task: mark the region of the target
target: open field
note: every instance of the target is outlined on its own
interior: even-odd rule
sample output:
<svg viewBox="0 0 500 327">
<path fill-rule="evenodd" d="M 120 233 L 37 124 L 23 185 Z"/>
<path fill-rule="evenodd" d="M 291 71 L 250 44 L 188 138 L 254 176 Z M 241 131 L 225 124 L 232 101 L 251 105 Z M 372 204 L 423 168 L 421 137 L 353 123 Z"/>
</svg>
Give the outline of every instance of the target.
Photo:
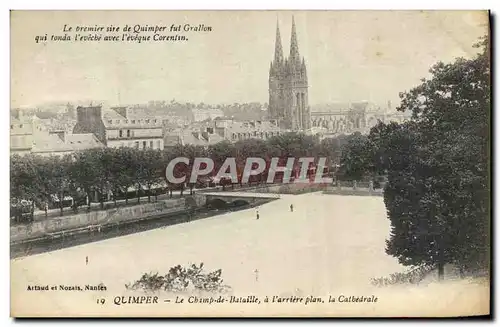
<svg viewBox="0 0 500 327">
<path fill-rule="evenodd" d="M 259 316 L 268 314 L 292 316 L 313 315 L 347 316 L 352 315 L 384 316 L 447 315 L 486 313 L 489 305 L 488 284 L 474 284 L 464 281 L 408 288 L 394 287 L 385 289 L 373 288 L 369 279 L 405 270 L 395 259 L 385 254 L 384 249 L 389 232 L 389 224 L 382 199 L 378 197 L 341 196 L 311 193 L 302 195 L 281 195 L 281 199 L 259 206 L 260 219 L 256 220 L 256 208 L 228 213 L 201 220 L 13 260 L 11 266 L 12 313 L 16 315 L 32 314 L 79 315 L 155 315 L 160 316 L 209 315 L 236 315 Z M 263 300 L 265 296 L 319 296 L 328 301 L 329 296 L 374 296 L 378 298 L 377 303 L 261 304 L 217 304 L 207 305 L 162 303 L 147 305 L 114 305 L 113 297 L 127 294 L 123 284 L 137 280 L 144 272 L 166 273 L 172 265 L 204 262 L 207 270 L 222 269 L 225 283 L 231 286 L 236 296 L 256 295 Z M 90 291 L 26 291 L 28 285 L 96 285 L 102 282 L 107 288 L 106 292 Z M 106 298 L 105 306 L 96 304 L 99 298 Z M 294 213 L 290 212 L 289 205 L 294 204 Z M 86 255 L 90 260 L 86 266 Z"/>
</svg>

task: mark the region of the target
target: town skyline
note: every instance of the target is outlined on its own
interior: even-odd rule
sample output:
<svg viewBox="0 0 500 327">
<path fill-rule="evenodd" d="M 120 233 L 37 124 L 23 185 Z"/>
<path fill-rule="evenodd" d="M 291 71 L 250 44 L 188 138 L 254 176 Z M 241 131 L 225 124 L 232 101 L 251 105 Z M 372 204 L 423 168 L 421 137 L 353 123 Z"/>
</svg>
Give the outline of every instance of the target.
<svg viewBox="0 0 500 327">
<path fill-rule="evenodd" d="M 211 104 L 209 105 L 254 102 L 269 103 L 268 83 L 269 65 L 273 58 L 276 24 L 279 23 L 284 51 L 289 50 L 293 15 L 296 24 L 300 56 L 305 57 L 309 80 L 309 102 L 311 106 L 324 103 L 367 101 L 380 104 L 390 101 L 396 106 L 399 98 L 398 94 L 418 84 L 420 80 L 428 75 L 428 67 L 439 61 L 450 62 L 457 57 L 471 57 L 477 52 L 472 46 L 487 30 L 482 13 L 462 11 L 353 12 L 349 11 L 294 12 L 288 11 L 248 12 L 186 12 L 183 22 L 179 22 L 179 12 L 121 12 L 111 15 L 100 12 L 85 13 L 85 22 L 81 18 L 82 12 L 69 13 L 62 11 L 36 15 L 29 26 L 16 24 L 17 19 L 25 21 L 30 12 L 12 13 L 11 48 L 11 107 L 21 107 L 56 101 L 105 101 L 113 105 L 145 103 L 157 100 Z M 57 34 L 69 20 L 88 27 L 93 24 L 120 25 L 132 23 L 170 26 L 174 16 L 178 23 L 204 24 L 212 27 L 213 32 L 190 34 L 188 42 L 162 43 L 35 43 L 33 38 L 41 33 L 36 26 L 44 26 L 46 34 Z M 388 19 L 394 21 L 394 25 L 387 24 Z"/>
</svg>

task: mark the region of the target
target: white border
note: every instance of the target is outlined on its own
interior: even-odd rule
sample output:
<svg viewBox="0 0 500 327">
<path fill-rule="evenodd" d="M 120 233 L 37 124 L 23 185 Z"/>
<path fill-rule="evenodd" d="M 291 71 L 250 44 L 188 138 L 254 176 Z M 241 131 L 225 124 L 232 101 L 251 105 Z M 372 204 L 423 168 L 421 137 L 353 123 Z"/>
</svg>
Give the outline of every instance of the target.
<svg viewBox="0 0 500 327">
<path fill-rule="evenodd" d="M 160 4 L 155 1 L 147 0 L 136 1 L 124 0 L 114 3 L 107 2 L 100 0 L 72 1 L 2 1 L 1 23 L 0 27 L 2 47 L 1 56 L 4 72 L 1 91 L 4 108 L 0 112 L 2 124 L 6 124 L 9 120 L 10 95 L 9 54 L 9 9 L 88 9 L 170 9 L 174 10 L 185 9 L 254 9 L 263 10 L 282 9 L 345 10 L 349 9 L 353 10 L 370 9 L 383 10 L 391 9 L 395 10 L 410 9 L 453 9 L 457 10 L 472 9 L 492 9 L 493 13 L 498 13 L 499 0 L 451 1 L 422 0 L 410 2 L 406 1 L 392 1 L 382 0 L 374 1 L 364 0 L 334 1 L 314 0 L 301 1 L 293 0 L 273 1 L 267 0 L 237 1 L 194 1 L 184 0 L 167 4 Z M 10 317 L 10 291 L 9 269 L 10 265 L 8 241 L 10 236 L 9 232 L 7 214 L 3 218 L 5 226 L 2 230 L 4 234 L 1 271 L 1 277 L 5 284 L 2 292 L 1 307 L 2 326 L 15 323 Z M 9 143 L 8 128 L 0 129 L 5 132 L 4 141 L 0 143 L 1 148 L 0 152 L 3 156 L 0 181 L 4 181 L 1 190 L 0 198 L 3 210 L 8 211 L 9 175 Z M 90 322 L 94 326 L 104 325 L 103 321 Z M 494 33 L 495 38 L 494 42 L 498 47 L 498 33 Z M 500 119 L 496 114 L 495 123 L 499 127 Z M 42 322 L 25 322 L 26 325 L 40 324 Z M 121 325 L 124 321 L 106 322 Z M 498 238 L 498 221 L 494 232 Z M 343 324 L 343 321 L 334 321 L 333 324 Z M 498 83 L 493 91 L 498 94 Z M 259 325 L 270 323 L 258 321 Z M 72 322 L 64 322 L 63 325 L 68 325 Z M 426 321 L 426 325 L 435 324 Z M 495 200 L 500 197 L 495 195 Z M 137 324 L 145 324 L 144 321 Z"/>
<path fill-rule="evenodd" d="M 114 3 L 110 2 L 89 0 L 90 1 L 76 1 L 66 2 L 50 0 L 41 2 L 37 1 L 12 1 L 10 9 L 171 9 L 175 10 L 184 9 L 221 9 L 225 10 L 236 9 L 270 10 L 277 9 L 318 10 L 361 10 L 374 9 L 378 10 L 431 9 L 438 9 L 445 10 L 455 9 L 459 10 L 470 9 L 491 9 L 495 2 L 494 0 L 459 1 L 445 0 L 438 1 L 434 0 L 406 1 L 389 1 L 385 0 L 373 1 L 366 0 L 332 1 L 329 2 L 317 0 L 300 1 L 296 0 L 280 1 L 259 0 L 247 1 L 216 1 L 184 0 L 181 2 L 159 3 L 158 1 L 146 0 L 141 0 L 138 7 L 139 2 L 135 1 L 126 0 Z"/>
</svg>

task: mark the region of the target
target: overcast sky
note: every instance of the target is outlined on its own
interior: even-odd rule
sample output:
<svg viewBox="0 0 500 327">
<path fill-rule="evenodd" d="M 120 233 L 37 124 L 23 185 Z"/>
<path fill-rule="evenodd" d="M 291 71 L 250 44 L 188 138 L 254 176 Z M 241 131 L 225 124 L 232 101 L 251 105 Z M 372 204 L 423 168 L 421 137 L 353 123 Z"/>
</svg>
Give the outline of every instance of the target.
<svg viewBox="0 0 500 327">
<path fill-rule="evenodd" d="M 143 103 L 152 100 L 176 100 L 182 102 L 228 103 L 239 102 L 268 102 L 268 83 L 269 65 L 274 55 L 275 31 L 278 19 L 285 56 L 289 53 L 292 13 L 295 18 L 300 54 L 305 57 L 309 80 L 309 103 L 313 104 L 337 101 L 354 101 L 367 100 L 382 104 L 390 100 L 397 103 L 399 93 L 419 83 L 420 78 L 427 76 L 429 67 L 438 60 L 448 62 L 457 56 L 470 57 L 477 52 L 472 46 L 487 30 L 487 14 L 483 12 L 454 11 L 450 12 L 388 11 L 308 11 L 297 12 L 281 11 L 169 12 L 163 11 L 15 12 L 11 14 L 11 106 L 34 105 L 47 101 L 105 100 L 115 104 Z M 175 24 L 205 24 L 214 30 L 208 33 L 187 33 L 188 42 L 112 43 L 88 43 L 60 42 L 34 43 L 35 36 L 62 34 L 64 24 L 88 26 L 96 24 L 121 26 L 140 24 L 169 26 Z M 162 34 L 169 35 L 181 34 L 168 32 Z"/>
</svg>

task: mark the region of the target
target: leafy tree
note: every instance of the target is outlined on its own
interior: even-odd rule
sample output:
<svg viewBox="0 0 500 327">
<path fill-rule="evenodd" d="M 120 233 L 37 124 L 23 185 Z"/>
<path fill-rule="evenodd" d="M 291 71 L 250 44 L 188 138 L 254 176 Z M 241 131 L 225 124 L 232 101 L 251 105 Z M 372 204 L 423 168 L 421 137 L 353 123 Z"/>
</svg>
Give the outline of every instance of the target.
<svg viewBox="0 0 500 327">
<path fill-rule="evenodd" d="M 138 173 L 138 179 L 140 182 L 141 186 L 146 187 L 148 191 L 148 202 L 151 202 L 151 191 L 154 186 L 160 183 L 162 179 L 162 175 L 164 167 L 163 157 L 160 150 L 146 149 L 144 150 L 139 150 L 137 153 L 137 158 L 140 163 Z"/>
<path fill-rule="evenodd" d="M 381 175 L 386 175 L 389 167 L 393 167 L 394 162 L 390 161 L 391 159 L 396 157 L 395 155 L 398 151 L 403 150 L 404 144 L 398 144 L 390 137 L 397 137 L 398 133 L 405 132 L 400 124 L 393 122 L 386 124 L 379 121 L 378 124 L 371 128 L 370 133 L 368 136 L 368 140 L 370 148 L 369 156 L 371 156 L 372 171 L 376 174 Z M 404 135 L 400 135 L 401 138 Z"/>
<path fill-rule="evenodd" d="M 214 170 L 217 172 L 227 158 L 235 155 L 235 145 L 227 140 L 225 140 L 209 146 L 208 151 L 207 151 L 210 156 L 214 162 Z"/>
<path fill-rule="evenodd" d="M 242 140 L 235 143 L 236 161 L 238 172 L 238 179 L 241 185 L 243 174 L 243 170 L 246 164 L 247 158 L 254 157 L 264 158 L 268 162 L 268 155 L 269 149 L 265 141 L 258 139 L 245 139 L 247 140 Z M 262 174 L 250 176 L 248 183 L 255 182 L 261 182 L 265 175 L 265 171 Z M 255 166 L 251 168 L 257 168 Z"/>
<path fill-rule="evenodd" d="M 363 135 L 357 132 L 347 137 L 347 143 L 342 146 L 340 163 L 341 167 L 341 172 L 344 178 L 348 180 L 361 180 L 366 176 L 372 174 L 374 170 L 373 163 L 373 152 L 374 148 L 367 136 Z"/>
<path fill-rule="evenodd" d="M 10 191 L 11 205 L 17 206 L 23 200 L 27 200 L 32 201 L 31 209 L 31 214 L 33 214 L 35 201 L 39 200 L 41 191 L 40 175 L 38 174 L 39 158 L 31 155 L 21 157 L 17 155 L 12 155 L 10 162 L 10 181 L 11 189 Z M 20 219 L 19 218 L 16 214 L 16 219 Z"/>
<path fill-rule="evenodd" d="M 322 140 L 318 146 L 318 150 L 317 151 L 320 155 L 325 156 L 329 159 L 328 161 L 333 164 L 340 164 L 342 145 L 340 138 L 326 138 Z"/>
<path fill-rule="evenodd" d="M 67 155 L 61 158 L 56 156 L 43 159 L 43 165 L 47 168 L 46 172 L 42 173 L 41 171 L 41 175 L 47 182 L 47 190 L 49 194 L 57 194 L 59 201 L 59 207 L 61 217 L 63 215 L 64 205 L 64 199 L 70 191 L 70 169 L 72 161 L 71 156 Z"/>
<path fill-rule="evenodd" d="M 283 134 L 273 137 L 268 140 L 269 147 L 270 147 L 273 154 L 276 154 L 284 158 L 294 157 L 296 158 L 306 156 L 312 156 L 316 155 L 317 145 L 319 141 L 316 136 L 312 136 L 306 135 L 302 133 L 297 133 L 293 132 Z"/>
<path fill-rule="evenodd" d="M 385 150 L 385 157 L 378 163 L 389 172 L 384 196 L 392 228 L 391 236 L 387 243 L 387 253 L 396 256 L 402 264 L 437 264 L 439 275 L 442 279 L 445 263 L 453 263 L 465 271 L 488 268 L 490 238 L 489 227 L 489 117 L 491 108 L 490 95 L 489 42 L 485 37 L 479 46 L 482 51 L 475 58 L 469 59 L 460 58 L 451 64 L 438 63 L 431 68 L 432 79 L 422 79 L 422 84 L 401 95 L 402 101 L 398 110 L 412 112 L 412 122 L 397 128 L 393 126 L 386 129 L 387 134 L 380 133 L 371 135 L 372 139 L 379 138 L 378 145 Z"/>
<path fill-rule="evenodd" d="M 37 191 L 36 181 L 38 176 L 37 173 L 35 163 L 32 156 L 21 157 L 18 155 L 12 155 L 10 162 L 10 167 L 11 189 L 10 193 L 12 201 L 13 200 L 29 198 L 34 198 Z"/>
<path fill-rule="evenodd" d="M 315 136 L 311 136 L 300 133 L 296 133 L 286 133 L 271 138 L 267 141 L 268 145 L 268 158 L 275 157 L 280 157 L 278 164 L 280 166 L 285 166 L 289 158 L 294 158 L 293 174 L 297 177 L 301 167 L 297 158 L 304 157 L 316 157 L 320 154 L 319 139 Z M 275 180 L 280 180 L 279 176 L 283 175 L 279 173 L 275 176 Z"/>
<path fill-rule="evenodd" d="M 111 174 L 113 162 L 113 151 L 109 151 L 109 149 L 105 149 L 99 152 L 99 163 L 98 167 L 100 168 L 99 172 L 101 177 L 100 182 L 98 185 L 98 191 L 101 195 L 99 200 L 100 200 L 101 209 L 105 208 L 104 207 L 104 201 L 108 199 L 108 195 L 112 193 Z"/>
<path fill-rule="evenodd" d="M 112 156 L 112 163 L 110 166 L 110 180 L 113 190 L 115 206 L 116 206 L 117 195 L 121 192 L 125 195 L 125 203 L 128 204 L 128 188 L 134 185 L 135 177 L 137 173 L 135 170 L 136 164 L 134 161 L 136 158 L 135 154 L 136 149 L 124 147 L 114 149 L 110 149 Z"/>
<path fill-rule="evenodd" d="M 171 149 L 164 151 L 164 161 L 167 165 L 172 160 L 179 157 L 185 157 L 184 152 L 184 145 L 178 144 Z M 183 163 L 178 163 L 174 168 L 173 174 L 175 178 L 180 178 L 188 174 L 189 166 Z M 173 183 L 167 179 L 165 174 L 165 181 L 167 184 L 170 195 L 171 198 L 173 190 L 180 190 L 180 195 L 182 198 L 185 187 L 185 183 L 181 183 L 177 184 Z"/>
<path fill-rule="evenodd" d="M 189 164 L 186 168 L 186 182 L 190 190 L 190 195 L 193 195 L 193 190 L 196 185 L 196 182 L 190 182 L 192 170 L 195 158 L 202 158 L 207 156 L 208 152 L 205 148 L 201 146 L 197 146 L 188 144 L 182 148 L 182 152 L 183 156 L 189 158 Z M 207 167 L 203 164 L 199 168 L 203 169 Z"/>
<path fill-rule="evenodd" d="M 69 171 L 72 180 L 74 180 L 76 185 L 83 190 L 87 195 L 87 200 L 88 209 L 90 209 L 94 191 L 97 191 L 97 186 L 100 182 L 100 169 L 98 169 L 99 164 L 99 152 L 93 148 L 88 150 L 80 151 L 74 154 L 74 159 Z"/>
<path fill-rule="evenodd" d="M 236 153 L 236 149 L 234 144 L 230 142 L 225 140 L 226 141 L 219 142 L 213 145 L 210 145 L 207 151 L 214 162 L 214 172 L 217 173 L 220 169 L 223 164 L 228 157 L 234 157 Z M 222 185 L 224 191 L 227 185 L 232 184 L 232 180 L 225 178 L 218 182 Z"/>
</svg>

